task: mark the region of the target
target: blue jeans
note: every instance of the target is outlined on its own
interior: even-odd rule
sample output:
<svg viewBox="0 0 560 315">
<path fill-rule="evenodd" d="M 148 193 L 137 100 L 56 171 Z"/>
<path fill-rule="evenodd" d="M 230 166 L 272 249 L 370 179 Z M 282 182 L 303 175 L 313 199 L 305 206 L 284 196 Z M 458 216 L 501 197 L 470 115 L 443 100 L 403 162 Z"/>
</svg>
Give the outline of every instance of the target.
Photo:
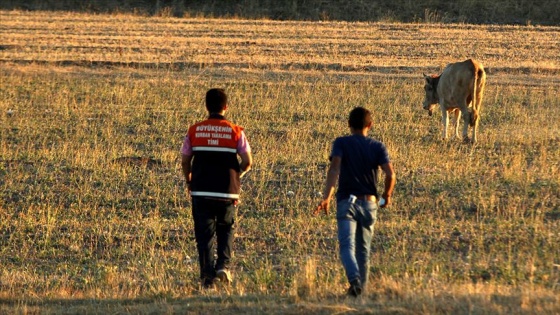
<svg viewBox="0 0 560 315">
<path fill-rule="evenodd" d="M 342 200 L 337 203 L 337 220 L 338 230 L 339 252 L 346 275 L 349 282 L 359 279 L 364 287 L 368 279 L 369 269 L 369 259 L 374 226 L 377 216 L 378 204 L 374 201 L 357 200 L 352 204 L 347 200 Z"/>
</svg>

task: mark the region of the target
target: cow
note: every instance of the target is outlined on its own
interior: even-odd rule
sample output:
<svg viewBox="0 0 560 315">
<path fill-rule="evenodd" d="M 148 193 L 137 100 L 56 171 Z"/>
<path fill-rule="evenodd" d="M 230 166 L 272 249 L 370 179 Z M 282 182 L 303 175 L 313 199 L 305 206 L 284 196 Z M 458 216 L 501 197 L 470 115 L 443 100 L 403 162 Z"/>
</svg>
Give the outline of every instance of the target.
<svg viewBox="0 0 560 315">
<path fill-rule="evenodd" d="M 429 75 L 423 74 L 425 79 L 425 98 L 423 104 L 423 108 L 428 111 L 429 115 L 432 115 L 434 107 L 439 103 L 442 114 L 443 132 L 443 138 L 447 140 L 447 131 L 449 123 L 449 114 L 452 113 L 455 117 L 455 135 L 459 138 L 459 121 L 462 114 L 464 123 L 463 130 L 463 140 L 469 143 L 468 130 L 468 126 L 472 126 L 472 142 L 477 142 L 477 131 L 479 123 L 481 106 L 486 80 L 486 73 L 483 66 L 480 62 L 473 59 L 469 59 L 462 62 L 448 64 L 440 75 Z"/>
</svg>

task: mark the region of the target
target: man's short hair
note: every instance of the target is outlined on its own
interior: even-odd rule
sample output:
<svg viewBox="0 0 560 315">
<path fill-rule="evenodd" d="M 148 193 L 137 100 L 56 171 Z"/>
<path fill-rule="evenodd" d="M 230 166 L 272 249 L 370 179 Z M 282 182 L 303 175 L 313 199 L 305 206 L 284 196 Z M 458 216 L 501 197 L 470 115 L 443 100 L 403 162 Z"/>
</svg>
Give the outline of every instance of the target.
<svg viewBox="0 0 560 315">
<path fill-rule="evenodd" d="M 368 110 L 362 107 L 355 107 L 350 113 L 348 123 L 350 128 L 351 127 L 357 130 L 361 130 L 368 126 L 372 121 L 371 112 Z"/>
<path fill-rule="evenodd" d="M 227 96 L 224 90 L 219 88 L 214 88 L 207 91 L 206 96 L 206 108 L 209 113 L 218 113 L 225 109 L 228 103 Z"/>
</svg>

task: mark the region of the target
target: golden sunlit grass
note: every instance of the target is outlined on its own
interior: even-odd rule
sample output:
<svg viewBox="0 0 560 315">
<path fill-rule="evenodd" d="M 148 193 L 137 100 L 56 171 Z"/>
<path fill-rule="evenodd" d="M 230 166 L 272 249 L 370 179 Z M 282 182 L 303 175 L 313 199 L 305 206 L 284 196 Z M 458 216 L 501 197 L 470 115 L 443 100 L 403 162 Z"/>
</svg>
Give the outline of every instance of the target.
<svg viewBox="0 0 560 315">
<path fill-rule="evenodd" d="M 534 27 L 323 22 L 319 23 L 204 19 L 149 18 L 133 16 L 1 11 L 0 35 L 0 312 L 130 313 L 342 313 L 518 313 L 551 314 L 559 313 L 560 257 L 560 122 L 558 28 Z M 229 118 L 245 127 L 254 152 L 255 167 L 243 180 L 242 204 L 239 208 L 233 286 L 213 292 L 198 292 L 197 260 L 188 199 L 179 166 L 179 149 L 187 127 L 206 116 L 202 98 L 209 87 L 224 87 L 231 96 Z M 372 277 L 367 295 L 356 302 L 343 296 L 346 285 L 338 255 L 334 217 L 312 217 L 310 213 L 322 188 L 331 141 L 346 132 L 347 113 L 355 106 L 365 106 L 374 111 L 375 125 L 371 135 L 386 143 L 399 176 L 393 208 L 380 212 L 373 245 Z M 488 84 L 483 102 L 478 144 L 469 147 L 458 140 L 440 141 L 440 120 L 422 111 L 422 72 L 438 72 L 445 64 L 470 57 L 479 58 L 488 69 Z"/>
</svg>

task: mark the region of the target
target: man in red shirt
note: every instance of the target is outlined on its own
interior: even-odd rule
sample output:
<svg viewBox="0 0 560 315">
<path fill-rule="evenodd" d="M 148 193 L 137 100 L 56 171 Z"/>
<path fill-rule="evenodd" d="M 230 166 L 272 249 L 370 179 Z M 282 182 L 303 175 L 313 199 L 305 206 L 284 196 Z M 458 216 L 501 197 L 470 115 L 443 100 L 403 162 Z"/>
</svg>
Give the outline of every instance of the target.
<svg viewBox="0 0 560 315">
<path fill-rule="evenodd" d="M 251 150 L 242 127 L 236 125 L 225 119 L 224 115 L 228 105 L 227 96 L 223 89 L 210 89 L 206 94 L 206 107 L 209 114 L 208 119 L 195 124 L 189 128 L 181 149 L 182 159 L 182 168 L 192 200 L 192 213 L 194 221 L 196 243 L 199 256 L 200 272 L 203 288 L 212 288 L 216 281 L 231 283 L 231 274 L 228 268 L 230 263 L 233 239 L 233 227 L 240 190 L 240 178 L 250 169 L 252 162 Z M 217 261 L 214 257 L 214 239 L 217 239 Z M 240 163 L 238 157 L 242 158 Z"/>
</svg>

